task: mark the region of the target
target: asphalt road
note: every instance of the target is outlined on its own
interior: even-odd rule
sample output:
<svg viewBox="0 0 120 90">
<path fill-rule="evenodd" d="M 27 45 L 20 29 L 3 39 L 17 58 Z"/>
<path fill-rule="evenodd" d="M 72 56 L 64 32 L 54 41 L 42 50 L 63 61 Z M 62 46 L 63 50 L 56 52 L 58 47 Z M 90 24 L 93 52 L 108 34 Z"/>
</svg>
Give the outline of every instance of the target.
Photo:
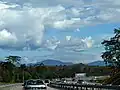
<svg viewBox="0 0 120 90">
<path fill-rule="evenodd" d="M 23 90 L 23 88 L 21 84 L 17 85 L 15 85 L 3 87 L 0 87 L 0 90 Z M 55 89 L 48 87 L 47 87 L 47 90 L 57 90 L 59 89 Z"/>
</svg>

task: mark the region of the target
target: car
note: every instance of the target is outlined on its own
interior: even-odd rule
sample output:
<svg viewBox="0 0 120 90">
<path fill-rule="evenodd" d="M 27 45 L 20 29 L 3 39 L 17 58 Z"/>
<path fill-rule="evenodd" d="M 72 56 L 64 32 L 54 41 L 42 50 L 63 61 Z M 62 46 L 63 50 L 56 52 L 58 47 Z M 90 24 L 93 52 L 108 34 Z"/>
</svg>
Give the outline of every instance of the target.
<svg viewBox="0 0 120 90">
<path fill-rule="evenodd" d="M 90 84 L 86 81 L 82 81 L 81 84 Z"/>
<path fill-rule="evenodd" d="M 50 83 L 50 80 L 46 79 L 45 78 L 44 82 L 48 87 Z"/>
<path fill-rule="evenodd" d="M 83 80 L 78 80 L 77 82 L 78 84 L 82 84 L 83 82 Z"/>
<path fill-rule="evenodd" d="M 47 78 L 44 82 L 47 84 L 50 83 L 50 82 Z"/>
<path fill-rule="evenodd" d="M 25 81 L 23 85 L 24 87 L 23 86 L 24 90 L 46 90 L 47 88 L 43 81 L 41 80 L 28 80 L 26 81 Z"/>
</svg>

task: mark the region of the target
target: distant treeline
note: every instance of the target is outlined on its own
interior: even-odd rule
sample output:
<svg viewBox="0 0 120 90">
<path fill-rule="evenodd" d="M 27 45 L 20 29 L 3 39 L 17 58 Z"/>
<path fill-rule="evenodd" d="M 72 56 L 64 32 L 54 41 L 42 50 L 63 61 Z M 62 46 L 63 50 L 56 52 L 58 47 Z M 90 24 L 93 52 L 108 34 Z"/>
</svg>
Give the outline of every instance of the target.
<svg viewBox="0 0 120 90">
<path fill-rule="evenodd" d="M 65 66 L 59 65 L 61 66 L 45 66 L 45 65 L 41 63 L 40 65 L 36 66 L 26 66 L 25 64 L 21 64 L 19 63 L 21 59 L 21 57 L 17 56 L 9 56 L 5 58 L 5 62 L 1 62 L 0 65 L 0 82 L 12 83 L 19 82 L 23 82 L 23 80 L 34 79 L 46 79 L 61 78 L 65 77 L 69 78 L 70 77 L 74 77 L 75 75 L 75 73 L 87 73 L 88 76 L 97 75 L 109 75 L 111 71 L 112 70 L 108 67 L 89 66 L 85 65 L 80 63 L 81 64 L 76 64 L 69 66 L 63 65 Z"/>
</svg>

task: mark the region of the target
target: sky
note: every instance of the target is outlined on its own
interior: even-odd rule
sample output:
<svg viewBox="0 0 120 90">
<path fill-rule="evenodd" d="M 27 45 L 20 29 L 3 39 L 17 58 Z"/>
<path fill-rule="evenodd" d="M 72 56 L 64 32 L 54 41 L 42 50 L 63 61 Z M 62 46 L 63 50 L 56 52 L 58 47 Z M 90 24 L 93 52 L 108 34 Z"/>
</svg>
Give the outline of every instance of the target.
<svg viewBox="0 0 120 90">
<path fill-rule="evenodd" d="M 80 63 L 87 63 L 98 60 L 102 60 L 101 56 L 100 58 L 101 53 L 104 51 L 104 47 L 100 44 L 104 39 L 108 39 L 113 36 L 113 32 L 114 28 L 119 28 L 120 24 L 120 0 L 0 0 L 0 54 L 1 61 L 4 57 L 11 55 L 17 55 L 22 57 L 22 59 L 21 63 L 34 63 L 42 61 L 42 60 L 51 59 L 59 60 L 67 62 Z"/>
</svg>

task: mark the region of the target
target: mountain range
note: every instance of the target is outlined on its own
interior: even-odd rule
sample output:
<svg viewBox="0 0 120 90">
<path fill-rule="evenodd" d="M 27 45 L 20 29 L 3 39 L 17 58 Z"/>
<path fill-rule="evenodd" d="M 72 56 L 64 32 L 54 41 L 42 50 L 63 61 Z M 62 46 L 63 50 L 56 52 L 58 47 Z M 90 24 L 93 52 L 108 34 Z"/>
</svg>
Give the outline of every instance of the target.
<svg viewBox="0 0 120 90">
<path fill-rule="evenodd" d="M 38 62 L 37 62 L 33 64 L 33 63 L 28 64 L 27 66 L 38 66 L 42 65 L 49 66 L 58 66 L 63 65 L 61 66 L 65 65 L 70 66 L 68 65 L 73 65 L 75 63 L 69 62 L 65 62 L 58 60 L 49 59 L 45 60 L 42 61 Z M 105 66 L 105 62 L 103 61 L 98 60 L 98 61 L 91 62 L 86 65 L 90 66 Z"/>
<path fill-rule="evenodd" d="M 73 65 L 73 63 L 71 62 L 64 62 L 57 60 L 48 59 L 40 62 L 38 62 L 34 64 L 31 63 L 27 65 L 30 66 L 37 66 L 41 65 L 50 66 L 56 66 L 57 65 L 58 66 L 63 65 L 61 66 L 65 65 L 69 66 L 67 65 Z"/>
<path fill-rule="evenodd" d="M 49 66 L 58 66 L 63 65 L 61 66 L 67 65 L 67 66 L 75 64 L 71 62 L 65 62 L 58 60 L 50 59 L 46 59 L 48 60 L 39 61 L 41 62 L 31 63 L 27 64 L 27 66 L 38 66 L 42 65 Z M 98 60 L 98 61 L 91 62 L 86 65 L 90 66 L 106 66 L 105 62 L 103 61 Z M 4 61 L 0 61 L 0 63 L 2 62 Z"/>
<path fill-rule="evenodd" d="M 95 61 L 87 64 L 89 65 L 87 66 L 105 66 L 105 62 L 103 61 Z"/>
</svg>

